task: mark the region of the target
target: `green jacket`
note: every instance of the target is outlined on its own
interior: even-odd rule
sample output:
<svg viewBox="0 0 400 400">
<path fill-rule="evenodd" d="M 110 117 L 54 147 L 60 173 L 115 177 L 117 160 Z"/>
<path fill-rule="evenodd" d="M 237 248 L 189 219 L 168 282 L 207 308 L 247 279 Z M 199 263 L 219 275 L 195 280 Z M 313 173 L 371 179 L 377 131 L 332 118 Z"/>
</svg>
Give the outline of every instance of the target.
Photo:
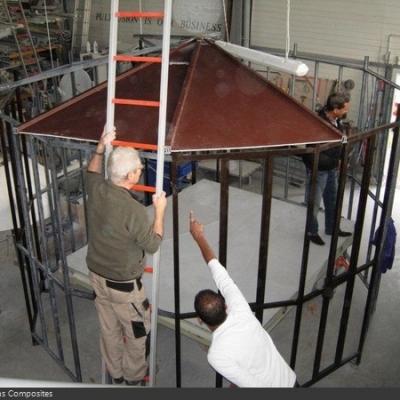
<svg viewBox="0 0 400 400">
<path fill-rule="evenodd" d="M 161 237 L 153 232 L 152 225 L 148 217 L 146 208 L 136 200 L 128 190 L 115 185 L 109 181 L 104 179 L 102 175 L 95 173 L 87 172 L 87 186 L 88 200 L 87 204 L 88 220 L 88 250 L 86 259 L 89 270 L 108 279 L 119 281 L 124 281 L 138 278 L 143 274 L 145 252 L 155 253 L 161 244 Z"/>
</svg>

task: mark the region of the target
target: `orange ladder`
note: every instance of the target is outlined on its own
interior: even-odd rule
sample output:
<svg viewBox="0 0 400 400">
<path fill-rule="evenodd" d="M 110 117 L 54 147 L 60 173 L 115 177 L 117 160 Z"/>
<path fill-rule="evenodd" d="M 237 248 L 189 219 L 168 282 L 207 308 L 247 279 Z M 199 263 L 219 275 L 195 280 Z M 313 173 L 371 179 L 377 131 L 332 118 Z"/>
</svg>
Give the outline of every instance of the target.
<svg viewBox="0 0 400 400">
<path fill-rule="evenodd" d="M 107 114 L 105 131 L 109 132 L 114 128 L 115 106 L 159 107 L 158 132 L 158 138 L 157 145 L 146 144 L 116 140 L 111 145 L 116 146 L 127 146 L 142 150 L 157 150 L 156 188 L 142 185 L 135 185 L 134 189 L 155 193 L 158 195 L 162 192 L 163 184 L 166 126 L 169 62 L 172 0 L 164 0 L 164 12 L 119 11 L 119 0 L 111 0 L 110 27 L 107 108 Z M 158 19 L 162 17 L 164 21 L 163 28 L 162 57 L 145 57 L 125 55 L 117 55 L 118 19 L 127 17 Z M 115 98 L 116 70 L 116 63 L 121 61 L 161 63 L 161 74 L 160 97 L 152 101 L 140 99 L 127 99 Z M 147 272 L 153 273 L 152 286 L 151 342 L 150 350 L 149 386 L 155 386 L 156 351 L 158 308 L 159 274 L 160 250 L 153 255 L 152 267 L 147 268 Z M 106 147 L 106 160 L 111 152 L 111 146 Z M 105 371 L 105 366 L 103 361 L 103 371 Z"/>
</svg>

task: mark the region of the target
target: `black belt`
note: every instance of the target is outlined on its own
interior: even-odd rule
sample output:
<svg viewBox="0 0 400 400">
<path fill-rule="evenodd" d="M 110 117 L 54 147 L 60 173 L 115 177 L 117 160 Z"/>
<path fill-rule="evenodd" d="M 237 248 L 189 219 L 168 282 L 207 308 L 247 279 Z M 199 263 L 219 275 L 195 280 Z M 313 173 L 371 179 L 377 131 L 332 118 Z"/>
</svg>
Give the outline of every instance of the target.
<svg viewBox="0 0 400 400">
<path fill-rule="evenodd" d="M 134 281 L 129 282 L 121 282 L 111 281 L 106 279 L 106 286 L 115 290 L 125 292 L 129 292 L 134 291 L 135 287 Z M 138 278 L 135 281 L 136 281 L 137 289 L 141 291 L 142 285 L 141 280 L 142 279 Z"/>
</svg>

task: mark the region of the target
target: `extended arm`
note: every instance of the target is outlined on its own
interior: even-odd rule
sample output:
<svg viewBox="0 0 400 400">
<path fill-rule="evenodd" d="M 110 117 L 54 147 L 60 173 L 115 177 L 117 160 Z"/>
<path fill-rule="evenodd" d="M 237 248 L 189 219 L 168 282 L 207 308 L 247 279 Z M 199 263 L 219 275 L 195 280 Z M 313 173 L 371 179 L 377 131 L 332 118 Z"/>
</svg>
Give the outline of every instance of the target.
<svg viewBox="0 0 400 400">
<path fill-rule="evenodd" d="M 211 260 L 216 258 L 214 252 L 210 246 L 204 235 L 204 228 L 202 224 L 197 221 L 194 217 L 193 212 L 190 212 L 190 231 L 193 238 L 195 240 L 199 247 L 203 257 L 207 265 Z"/>
<path fill-rule="evenodd" d="M 192 211 L 190 214 L 190 231 L 194 240 L 195 240 L 199 247 L 204 259 L 210 268 L 213 278 L 217 287 L 220 291 L 225 299 L 229 311 L 236 311 L 240 310 L 251 311 L 249 305 L 241 292 L 229 275 L 225 268 L 218 261 L 204 234 L 204 226 L 195 220 Z"/>
<path fill-rule="evenodd" d="M 103 160 L 103 156 L 106 150 L 106 146 L 112 142 L 116 138 L 115 127 L 113 131 L 106 133 L 103 131 L 102 135 L 99 141 L 95 151 L 88 165 L 87 171 L 101 174 L 102 170 Z"/>
</svg>

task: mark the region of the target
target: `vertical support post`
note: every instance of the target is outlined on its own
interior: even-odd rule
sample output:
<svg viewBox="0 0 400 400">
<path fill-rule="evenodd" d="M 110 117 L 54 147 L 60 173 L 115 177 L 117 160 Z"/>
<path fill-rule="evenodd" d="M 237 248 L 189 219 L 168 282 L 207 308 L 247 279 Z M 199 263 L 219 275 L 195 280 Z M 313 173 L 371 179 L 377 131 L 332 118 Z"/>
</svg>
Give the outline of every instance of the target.
<svg viewBox="0 0 400 400">
<path fill-rule="evenodd" d="M 243 0 L 242 3 L 242 36 L 241 45 L 244 47 L 248 47 L 249 49 L 251 42 L 251 28 L 252 6 L 252 0 Z"/>
<path fill-rule="evenodd" d="M 27 281 L 29 288 L 32 309 L 28 308 L 28 314 L 31 332 L 32 334 L 34 332 L 38 314 L 38 308 L 37 299 L 34 292 L 34 286 L 31 269 L 29 266 L 29 259 L 21 250 L 18 245 L 22 244 L 23 248 L 27 248 L 27 242 L 25 230 L 25 220 L 23 214 L 23 199 L 22 201 L 23 192 L 18 190 L 21 177 L 18 176 L 17 162 L 20 161 L 20 156 L 15 146 L 20 144 L 15 139 L 12 130 L 13 129 L 11 124 L 7 122 L 4 134 L 4 141 L 6 136 L 9 146 L 10 156 L 12 177 L 15 190 L 15 196 L 20 226 L 15 228 L 14 233 L 15 237 L 14 238 L 16 246 L 16 252 L 18 256 L 20 270 L 23 281 L 25 280 L 25 270 L 27 277 Z M 36 340 L 32 337 L 33 345 L 37 344 Z M 6 110 L 6 114 L 8 114 L 8 110 Z"/>
<path fill-rule="evenodd" d="M 261 221 L 260 236 L 259 259 L 256 299 L 256 310 L 255 317 L 262 323 L 263 319 L 264 303 L 266 282 L 267 268 L 268 254 L 269 240 L 270 222 L 272 199 L 273 168 L 273 158 L 270 156 L 264 160 L 263 183 L 263 191 L 262 210 Z"/>
<path fill-rule="evenodd" d="M 9 197 L 11 214 L 13 223 L 13 229 L 14 243 L 16 244 L 20 236 L 15 206 L 18 196 L 17 192 L 14 200 L 11 175 L 6 140 L 6 128 L 4 120 L 2 120 L 2 132 L 0 132 L 0 139 L 3 157 L 8 193 Z M 19 249 L 16 247 L 16 253 L 18 260 L 18 264 L 20 272 L 24 295 L 25 302 L 30 330 L 30 332 L 34 332 L 34 314 L 37 308 L 32 290 L 32 286 L 30 286 L 31 290 L 29 292 L 25 271 L 25 266 L 24 259 Z M 22 219 L 21 213 L 19 213 L 19 218 Z M 30 277 L 28 273 L 28 278 Z"/>
<path fill-rule="evenodd" d="M 32 162 L 32 167 L 34 182 L 36 190 L 36 197 L 39 220 L 39 224 L 40 232 L 39 241 L 42 257 L 41 261 L 43 262 L 46 272 L 46 277 L 48 281 L 50 306 L 52 311 L 53 322 L 59 358 L 64 362 L 64 355 L 61 336 L 60 322 L 59 318 L 56 293 L 53 278 L 49 276 L 50 270 L 50 266 L 46 244 L 46 235 L 44 221 L 45 221 L 45 217 L 42 198 L 41 184 L 38 169 L 38 161 L 36 155 L 36 151 L 32 137 L 29 137 L 29 143 Z"/>
<path fill-rule="evenodd" d="M 227 269 L 227 254 L 228 232 L 228 219 L 229 197 L 229 160 L 225 159 L 221 159 L 220 180 L 220 192 L 219 233 L 219 259 L 222 265 Z M 217 373 L 216 376 L 216 387 L 222 387 L 222 376 Z"/>
<path fill-rule="evenodd" d="M 192 173 L 191 182 L 192 185 L 196 183 L 197 181 L 197 163 L 196 161 L 192 161 L 191 164 Z"/>
<path fill-rule="evenodd" d="M 168 85 L 169 65 L 170 39 L 171 25 L 172 0 L 165 0 L 164 7 L 163 41 L 162 48 L 161 78 L 160 93 L 160 103 L 158 129 L 157 169 L 156 182 L 156 194 L 159 195 L 162 191 L 163 187 L 164 167 L 164 154 L 166 130 L 167 106 Z M 153 271 L 152 300 L 153 306 L 151 320 L 152 333 L 151 338 L 150 361 L 150 387 L 155 386 L 156 362 L 157 329 L 158 309 L 159 273 L 160 253 L 160 249 L 153 255 Z"/>
<path fill-rule="evenodd" d="M 173 248 L 174 270 L 174 304 L 175 310 L 174 314 L 175 320 L 175 337 L 176 369 L 176 386 L 181 388 L 181 335 L 180 312 L 180 268 L 179 245 L 179 206 L 178 199 L 179 201 L 177 182 L 177 163 L 173 160 L 171 164 L 171 177 L 173 206 Z"/>
<path fill-rule="evenodd" d="M 361 91 L 360 97 L 359 108 L 358 120 L 357 125 L 360 131 L 364 130 L 363 129 L 363 119 L 365 96 L 368 80 L 368 76 L 367 71 L 369 64 L 369 58 L 367 55 L 364 59 L 363 73 Z M 352 179 L 351 182 L 348 206 L 347 219 L 352 220 L 352 214 L 354 199 L 355 185 L 356 183 L 354 179 Z M 357 162 L 356 158 L 352 157 L 351 168 L 351 176 L 354 177 L 356 173 L 356 162 Z M 362 144 L 360 141 L 359 150 Z"/>
<path fill-rule="evenodd" d="M 335 357 L 335 362 L 340 363 L 343 353 L 351 305 L 351 301 L 353 292 L 360 247 L 365 216 L 367 201 L 373 161 L 373 155 L 375 136 L 373 136 L 367 140 L 367 151 L 364 170 L 360 192 L 356 223 L 354 230 L 352 249 L 350 259 L 350 270 L 351 276 L 347 282 L 341 319 Z"/>
<path fill-rule="evenodd" d="M 333 293 L 332 281 L 334 277 L 334 269 L 338 239 L 338 233 L 340 225 L 341 216 L 341 212 L 343 204 L 343 200 L 346 183 L 347 164 L 349 151 L 349 146 L 345 143 L 342 148 L 339 181 L 337 195 L 337 201 L 335 209 L 335 222 L 330 247 L 328 259 L 327 270 L 324 287 L 322 308 L 317 340 L 317 344 L 316 349 L 313 368 L 313 378 L 315 378 L 319 373 L 325 335 L 329 306 Z"/>
<path fill-rule="evenodd" d="M 62 217 L 60 207 L 60 196 L 58 188 L 58 183 L 54 155 L 54 148 L 51 146 L 49 156 L 50 156 L 50 160 L 52 187 L 54 195 L 54 207 L 56 223 L 56 228 L 58 231 L 58 238 L 60 254 L 60 261 L 62 268 L 64 287 L 64 292 L 66 304 L 69 327 L 73 357 L 77 381 L 82 382 L 82 377 L 79 354 L 74 313 L 70 284 L 69 268 L 68 267 L 63 239 Z"/>
<path fill-rule="evenodd" d="M 116 65 L 117 63 L 114 57 L 117 53 L 118 24 L 118 17 L 116 16 L 119 6 L 119 0 L 111 0 L 110 20 L 109 43 L 108 68 L 107 95 L 106 125 L 105 128 L 106 132 L 110 132 L 113 130 L 115 123 L 114 121 L 115 117 L 115 106 L 112 100 L 115 98 L 116 76 Z M 108 157 L 111 151 L 111 145 L 107 145 L 105 153 L 105 161 L 107 166 Z"/>
<path fill-rule="evenodd" d="M 31 177 L 29 162 L 27 146 L 26 145 L 26 135 L 21 135 L 20 139 L 22 147 L 22 152 L 24 163 L 26 181 L 28 192 L 29 197 L 30 211 L 32 220 L 33 236 L 37 257 L 41 260 L 41 253 L 39 244 L 36 213 L 33 201 L 33 195 Z M 14 119 L 17 119 L 16 103 L 13 101 L 11 104 L 11 112 Z M 16 93 L 20 94 L 19 87 Z M 42 273 L 40 272 L 41 279 L 43 279 Z M 18 116 L 20 116 L 20 111 L 18 111 Z M 18 102 L 17 105 L 18 108 Z"/>
<path fill-rule="evenodd" d="M 143 20 L 141 17 L 139 20 L 139 34 L 140 32 L 139 41 L 139 49 L 143 49 Z M 142 0 L 139 0 L 139 11 L 142 12 L 143 12 Z"/>
<path fill-rule="evenodd" d="M 338 69 L 338 76 L 337 85 L 337 89 L 340 90 L 340 88 L 343 78 L 343 65 L 340 65 Z"/>
<path fill-rule="evenodd" d="M 70 191 L 70 185 L 68 173 L 68 162 L 65 148 L 60 148 L 61 152 L 61 156 L 63 175 L 64 180 L 65 196 L 67 203 L 67 207 L 68 221 L 70 232 L 70 240 L 71 248 L 73 252 L 76 250 L 75 238 L 73 226 L 73 222 L 71 202 Z"/>
<path fill-rule="evenodd" d="M 312 111 L 317 111 L 315 110 L 317 97 L 318 92 L 319 80 L 318 82 L 319 66 L 319 62 L 317 61 L 315 61 L 314 72 L 313 88 L 312 107 Z"/>
<path fill-rule="evenodd" d="M 50 165 L 48 152 L 52 149 L 49 142 L 41 142 L 41 150 L 43 158 L 44 164 L 45 175 L 47 190 L 47 196 L 49 206 L 52 232 L 55 254 L 56 264 L 53 270 L 57 270 L 61 252 L 58 237 L 56 214 L 55 207 L 52 194 L 51 185 L 50 172 L 53 165 Z"/>
<path fill-rule="evenodd" d="M 229 160 L 225 159 L 221 159 L 220 182 L 220 212 L 219 235 L 219 257 L 220 263 L 226 267 L 227 263 L 227 254 L 228 232 L 228 219 L 229 197 Z"/>
<path fill-rule="evenodd" d="M 294 329 L 292 344 L 290 364 L 293 369 L 295 368 L 300 331 L 303 303 L 304 292 L 307 270 L 309 253 L 310 241 L 308 231 L 313 215 L 315 201 L 315 197 L 317 185 L 318 167 L 320 152 L 319 146 L 316 146 L 314 151 L 313 164 L 311 175 L 311 184 L 308 190 L 307 207 L 307 213 L 304 234 L 303 245 L 302 260 L 299 281 L 299 285 L 297 297 L 297 304 Z"/>
<path fill-rule="evenodd" d="M 20 146 L 17 139 L 19 136 L 13 131 L 10 136 L 11 142 L 15 157 L 16 179 L 14 182 L 16 189 L 19 193 L 21 201 L 21 217 L 24 222 L 24 227 L 26 244 L 26 248 L 29 254 L 27 258 L 28 267 L 31 271 L 32 285 L 31 289 L 36 302 L 41 326 L 41 331 L 42 339 L 46 346 L 48 345 L 46 322 L 44 316 L 44 312 L 39 286 L 38 276 L 34 260 L 33 238 L 30 225 L 29 212 L 26 196 L 26 190 L 23 173 L 22 162 L 22 158 L 20 152 Z"/>
<path fill-rule="evenodd" d="M 86 185 L 84 173 L 84 166 L 82 156 L 82 151 L 79 151 L 79 159 L 80 173 L 80 177 L 82 188 L 82 197 L 84 213 L 85 223 L 85 236 L 86 238 L 85 243 L 89 242 L 88 241 L 88 228 L 87 230 L 88 225 L 87 206 L 87 200 L 86 196 L 87 192 L 86 189 Z"/>
</svg>

